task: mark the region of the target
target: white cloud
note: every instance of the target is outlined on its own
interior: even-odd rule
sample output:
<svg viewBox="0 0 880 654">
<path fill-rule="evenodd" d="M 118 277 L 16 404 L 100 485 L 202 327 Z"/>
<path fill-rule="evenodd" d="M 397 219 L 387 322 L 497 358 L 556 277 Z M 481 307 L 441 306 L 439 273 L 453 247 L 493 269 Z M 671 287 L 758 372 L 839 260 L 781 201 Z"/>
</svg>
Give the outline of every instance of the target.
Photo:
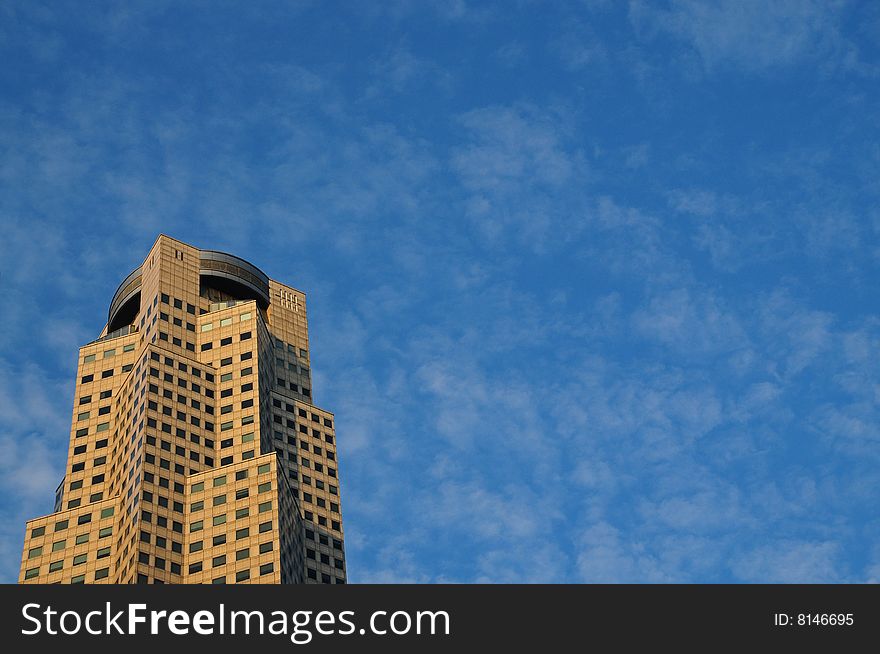
<svg viewBox="0 0 880 654">
<path fill-rule="evenodd" d="M 778 0 L 771 2 L 756 0 L 730 0 L 708 3 L 697 0 L 673 0 L 668 10 L 640 0 L 630 2 L 630 19 L 638 34 L 647 39 L 661 33 L 670 34 L 688 44 L 699 56 L 705 69 L 709 71 L 731 66 L 751 71 L 783 68 L 804 61 L 826 61 L 832 57 L 839 65 L 850 64 L 854 48 L 840 36 L 839 25 L 842 3 L 819 0 Z"/>
<path fill-rule="evenodd" d="M 731 563 L 732 571 L 740 581 L 752 583 L 837 583 L 846 582 L 848 577 L 846 571 L 841 569 L 838 560 L 839 545 L 831 541 L 812 541 L 782 540 L 757 546 L 751 550 L 735 558 Z"/>
</svg>

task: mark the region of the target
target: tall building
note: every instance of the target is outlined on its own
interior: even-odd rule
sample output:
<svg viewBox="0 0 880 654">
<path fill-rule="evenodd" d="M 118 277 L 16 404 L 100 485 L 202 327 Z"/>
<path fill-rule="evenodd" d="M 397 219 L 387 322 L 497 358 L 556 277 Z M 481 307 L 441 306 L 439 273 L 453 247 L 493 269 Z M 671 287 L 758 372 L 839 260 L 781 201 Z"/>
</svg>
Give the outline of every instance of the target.
<svg viewBox="0 0 880 654">
<path fill-rule="evenodd" d="M 108 320 L 99 338 L 80 348 L 66 474 L 56 493 L 54 513 L 28 521 L 19 580 L 24 583 L 340 583 L 346 582 L 334 415 L 313 404 L 305 294 L 269 278 L 252 264 L 227 253 L 198 249 L 161 234 L 141 265 L 124 279 L 110 302 Z"/>
</svg>

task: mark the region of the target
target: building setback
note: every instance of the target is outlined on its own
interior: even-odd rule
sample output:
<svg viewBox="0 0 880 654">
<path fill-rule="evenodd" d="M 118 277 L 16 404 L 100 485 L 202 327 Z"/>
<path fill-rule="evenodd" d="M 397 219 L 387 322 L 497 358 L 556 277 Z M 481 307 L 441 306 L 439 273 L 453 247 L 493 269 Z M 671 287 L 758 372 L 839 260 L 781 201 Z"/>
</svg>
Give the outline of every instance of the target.
<svg viewBox="0 0 880 654">
<path fill-rule="evenodd" d="M 231 254 L 195 248 L 161 234 L 142 264 L 124 280 L 111 301 L 107 323 L 98 339 L 80 348 L 66 474 L 56 493 L 54 513 L 27 522 L 19 582 L 29 583 L 346 583 L 334 415 L 313 405 L 305 294 L 269 278 L 253 265 Z"/>
</svg>

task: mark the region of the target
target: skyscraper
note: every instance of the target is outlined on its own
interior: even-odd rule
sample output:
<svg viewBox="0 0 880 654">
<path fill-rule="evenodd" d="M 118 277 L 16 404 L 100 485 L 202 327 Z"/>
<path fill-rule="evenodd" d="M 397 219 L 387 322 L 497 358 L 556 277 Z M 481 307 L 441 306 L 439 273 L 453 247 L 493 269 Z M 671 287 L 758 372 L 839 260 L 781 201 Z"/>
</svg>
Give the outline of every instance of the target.
<svg viewBox="0 0 880 654">
<path fill-rule="evenodd" d="M 110 302 L 108 320 L 99 338 L 80 348 L 66 474 L 56 493 L 54 513 L 27 522 L 20 577 L 22 583 L 342 583 L 346 580 L 333 414 L 313 405 L 305 294 L 269 278 L 255 266 L 231 254 L 195 248 L 161 234 L 141 265 L 124 279 Z"/>
</svg>

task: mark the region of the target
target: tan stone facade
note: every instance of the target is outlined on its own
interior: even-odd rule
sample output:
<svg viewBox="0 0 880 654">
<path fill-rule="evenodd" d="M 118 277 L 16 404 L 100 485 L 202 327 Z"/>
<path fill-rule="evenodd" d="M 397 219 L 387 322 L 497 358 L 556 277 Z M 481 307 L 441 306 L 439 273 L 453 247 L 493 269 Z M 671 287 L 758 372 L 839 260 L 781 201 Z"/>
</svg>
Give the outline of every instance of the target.
<svg viewBox="0 0 880 654">
<path fill-rule="evenodd" d="M 305 294 L 271 279 L 247 262 L 226 253 L 203 251 L 163 235 L 159 237 L 141 267 L 124 280 L 111 303 L 108 322 L 99 339 L 80 348 L 66 475 L 56 495 L 56 512 L 27 522 L 20 583 L 345 583 L 346 576 L 333 414 L 313 406 Z"/>
</svg>

